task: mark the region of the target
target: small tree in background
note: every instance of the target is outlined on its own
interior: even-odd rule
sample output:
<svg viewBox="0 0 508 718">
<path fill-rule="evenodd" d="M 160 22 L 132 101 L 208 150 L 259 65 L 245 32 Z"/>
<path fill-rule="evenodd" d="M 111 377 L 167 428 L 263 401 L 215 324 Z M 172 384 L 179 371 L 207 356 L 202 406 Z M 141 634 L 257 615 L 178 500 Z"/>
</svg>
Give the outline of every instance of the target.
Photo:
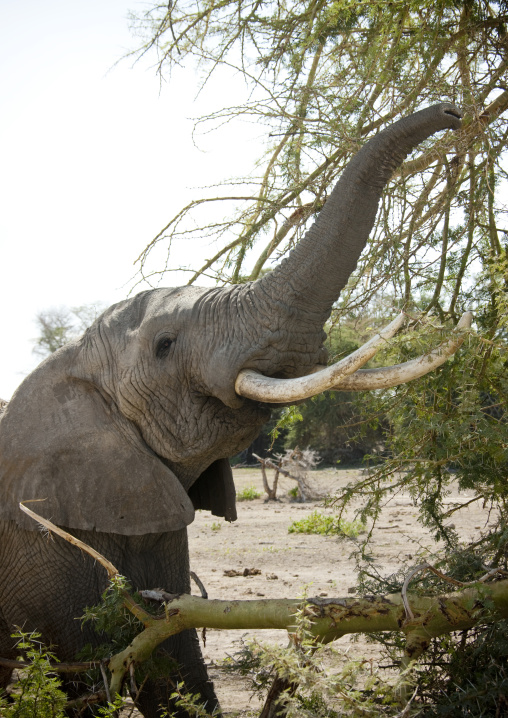
<svg viewBox="0 0 508 718">
<path fill-rule="evenodd" d="M 90 326 L 99 314 L 103 311 L 104 306 L 100 303 L 71 308 L 63 307 L 50 309 L 39 312 L 36 316 L 35 322 L 40 335 L 35 339 L 34 353 L 43 358 L 49 355 L 79 336 Z"/>
<path fill-rule="evenodd" d="M 324 497 L 323 492 L 314 487 L 308 476 L 308 472 L 313 470 L 317 467 L 321 460 L 318 454 L 311 449 L 301 450 L 297 447 L 287 450 L 282 454 L 273 453 L 273 457 L 267 457 L 263 458 L 255 454 L 252 455 L 260 462 L 264 489 L 267 495 L 267 500 L 276 500 L 279 476 L 280 474 L 297 482 L 297 487 L 289 492 L 295 498 L 302 501 Z M 274 471 L 271 488 L 268 482 L 267 467 Z"/>
</svg>

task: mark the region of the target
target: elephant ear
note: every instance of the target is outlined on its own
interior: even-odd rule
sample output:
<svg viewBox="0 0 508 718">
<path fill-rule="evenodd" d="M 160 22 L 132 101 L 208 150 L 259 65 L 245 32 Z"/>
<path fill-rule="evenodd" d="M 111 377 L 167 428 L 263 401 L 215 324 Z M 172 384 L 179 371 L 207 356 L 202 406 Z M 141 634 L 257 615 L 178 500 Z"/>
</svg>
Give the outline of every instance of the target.
<svg viewBox="0 0 508 718">
<path fill-rule="evenodd" d="M 213 515 L 222 517 L 231 522 L 237 520 L 236 503 L 236 494 L 231 467 L 228 458 L 223 458 L 215 461 L 204 471 L 190 489 L 189 494 L 195 509 L 209 510 Z"/>
<path fill-rule="evenodd" d="M 0 507 L 0 518 L 13 520 L 25 528 L 34 530 L 38 526 L 19 509 L 19 502 L 37 499 L 44 500 L 28 505 L 37 513 L 61 526 L 112 533 L 132 535 L 178 530 L 193 522 L 194 510 L 188 495 L 175 475 L 144 442 L 136 428 L 121 415 L 89 381 L 58 376 L 56 353 L 27 378 L 16 393 L 2 416 L 0 431 L 0 492 L 4 500 Z"/>
</svg>

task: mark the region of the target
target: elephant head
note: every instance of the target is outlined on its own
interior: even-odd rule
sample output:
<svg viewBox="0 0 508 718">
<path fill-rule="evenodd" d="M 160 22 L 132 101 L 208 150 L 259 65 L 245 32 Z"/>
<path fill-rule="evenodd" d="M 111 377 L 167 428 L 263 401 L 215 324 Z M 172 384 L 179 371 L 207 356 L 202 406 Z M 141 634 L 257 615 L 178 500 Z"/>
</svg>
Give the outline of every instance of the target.
<svg viewBox="0 0 508 718">
<path fill-rule="evenodd" d="M 234 488 L 227 458 L 249 445 L 269 416 L 269 404 L 294 401 L 337 385 L 348 389 L 392 385 L 419 373 L 411 368 L 364 376 L 355 388 L 352 372 L 373 355 L 375 340 L 339 366 L 315 373 L 326 361 L 324 325 L 339 294 L 356 265 L 373 225 L 383 187 L 410 151 L 436 131 L 460 128 L 460 113 L 451 105 L 440 103 L 393 124 L 368 142 L 350 162 L 316 221 L 290 255 L 271 272 L 253 283 L 213 289 L 190 287 L 147 291 L 110 307 L 80 338 L 49 357 L 25 380 L 4 412 L 0 425 L 1 517 L 34 529 L 19 511 L 18 501 L 44 499 L 36 510 L 56 523 L 72 528 L 132 535 L 178 530 L 192 521 L 194 508 L 206 508 L 231 520 L 235 518 Z M 377 341 L 382 342 L 401 325 L 397 319 Z"/>
</svg>

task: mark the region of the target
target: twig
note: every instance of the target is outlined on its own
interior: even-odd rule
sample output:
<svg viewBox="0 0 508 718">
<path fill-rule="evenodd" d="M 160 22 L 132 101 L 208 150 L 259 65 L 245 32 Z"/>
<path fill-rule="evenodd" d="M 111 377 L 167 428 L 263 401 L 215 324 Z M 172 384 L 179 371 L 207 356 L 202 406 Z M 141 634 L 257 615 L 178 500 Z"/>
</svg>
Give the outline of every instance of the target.
<svg viewBox="0 0 508 718">
<path fill-rule="evenodd" d="M 54 524 L 50 521 L 40 516 L 26 507 L 22 501 L 19 506 L 22 511 L 39 523 L 71 544 L 79 548 L 96 560 L 106 569 L 110 580 L 121 576 L 118 570 L 108 559 L 106 559 L 102 554 Z M 139 605 L 137 604 L 127 590 L 120 588 L 122 594 L 124 598 L 125 605 L 134 616 L 144 623 L 150 618 L 149 614 Z M 41 501 L 36 499 L 35 501 Z"/>
<path fill-rule="evenodd" d="M 204 585 L 195 572 L 191 571 L 190 572 L 190 576 L 196 584 L 200 590 L 201 594 L 201 598 L 208 599 L 208 594 Z"/>
<path fill-rule="evenodd" d="M 472 580 L 473 581 L 464 582 L 454 579 L 444 574 L 430 565 L 427 565 L 428 570 L 447 582 L 457 586 L 464 587 L 473 586 L 479 582 L 485 582 L 492 577 L 497 574 L 508 575 L 508 571 L 500 568 L 495 568 L 490 570 L 480 578 Z"/>
<path fill-rule="evenodd" d="M 454 513 L 455 512 L 462 509 L 462 508 L 466 507 L 472 503 L 484 498 L 484 496 L 483 495 L 479 495 L 464 503 L 454 507 L 449 510 L 443 514 L 443 517 L 448 517 Z"/>
<path fill-rule="evenodd" d="M 190 571 L 190 575 L 199 588 L 201 593 L 201 597 L 204 599 L 208 599 L 208 594 L 204 585 L 195 572 Z M 202 627 L 201 637 L 203 642 L 203 646 L 206 647 L 206 636 L 207 638 L 206 626 Z"/>
<path fill-rule="evenodd" d="M 50 531 L 58 535 L 70 543 L 76 546 L 99 562 L 106 570 L 110 579 L 119 575 L 119 572 L 114 565 L 101 554 L 94 549 L 54 524 L 50 521 L 44 518 L 27 508 L 24 504 L 25 502 L 19 502 L 20 509 L 34 520 L 42 525 Z M 32 501 L 41 501 L 39 498 Z"/>
<path fill-rule="evenodd" d="M 410 607 L 407 597 L 407 590 L 410 582 L 414 575 L 419 572 L 425 570 L 429 567 L 426 563 L 418 566 L 413 569 L 408 575 L 405 580 L 401 591 L 401 595 L 406 615 L 406 620 L 409 621 L 414 619 L 414 615 Z"/>
<path fill-rule="evenodd" d="M 89 661 L 91 662 L 68 663 L 49 663 L 52 672 L 69 673 L 75 673 L 84 672 L 99 665 L 100 661 Z M 23 669 L 31 666 L 30 662 L 0 658 L 0 666 L 13 669 Z"/>
<path fill-rule="evenodd" d="M 73 708 L 77 708 L 84 707 L 92 703 L 101 703 L 105 701 L 107 697 L 105 691 L 99 691 L 89 695 L 85 695 L 73 700 L 66 702 L 65 707 L 66 709 Z"/>
<path fill-rule="evenodd" d="M 103 680 L 106 696 L 108 703 L 112 703 L 108 680 L 106 672 L 103 664 L 101 661 L 100 665 L 100 669 Z"/>
<path fill-rule="evenodd" d="M 131 717 L 133 713 L 136 708 L 136 705 L 138 698 L 142 691 L 149 677 L 149 674 L 147 673 L 144 678 L 140 686 L 135 695 L 136 696 L 132 696 L 133 704 L 133 706 L 129 714 L 128 718 L 132 718 Z M 131 666 L 133 665 L 132 663 Z"/>
<path fill-rule="evenodd" d="M 132 661 L 129 666 L 130 684 L 130 686 L 131 694 L 137 696 L 138 692 L 137 685 L 136 687 L 134 668 L 134 664 Z"/>
<path fill-rule="evenodd" d="M 407 590 L 410 582 L 416 573 L 427 570 L 433 573 L 438 577 L 447 582 L 455 586 L 462 587 L 468 587 L 473 586 L 480 582 L 483 583 L 498 574 L 508 576 L 508 571 L 500 568 L 493 568 L 481 577 L 467 582 L 463 582 L 446 575 L 428 563 L 424 563 L 414 568 L 407 576 L 401 590 L 401 595 L 406 615 L 408 621 L 415 619 L 409 604 L 407 597 Z"/>
<path fill-rule="evenodd" d="M 471 586 L 478 582 L 486 582 L 490 578 L 497 574 L 502 574 L 500 575 L 508 576 L 508 571 L 501 568 L 494 568 L 489 571 L 482 577 L 474 581 L 463 583 L 464 586 Z"/>
<path fill-rule="evenodd" d="M 417 686 L 414 691 L 412 695 L 409 699 L 402 711 L 395 716 L 395 718 L 403 718 L 408 715 L 411 705 L 412 702 L 416 696 L 418 691 L 418 686 Z"/>
</svg>

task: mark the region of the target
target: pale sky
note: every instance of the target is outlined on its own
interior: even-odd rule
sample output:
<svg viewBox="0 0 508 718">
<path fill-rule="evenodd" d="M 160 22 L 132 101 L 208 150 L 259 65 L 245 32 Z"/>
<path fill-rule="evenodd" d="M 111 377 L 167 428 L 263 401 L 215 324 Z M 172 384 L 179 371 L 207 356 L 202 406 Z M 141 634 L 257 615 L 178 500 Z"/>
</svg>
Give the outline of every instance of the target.
<svg viewBox="0 0 508 718">
<path fill-rule="evenodd" d="M 184 204 L 200 194 L 198 187 L 249 172 L 259 151 L 255 128 L 229 126 L 223 132 L 199 138 L 199 149 L 193 145 L 191 117 L 234 101 L 235 92 L 241 92 L 240 79 L 229 77 L 217 82 L 194 103 L 198 82 L 193 67 L 184 68 L 161 87 L 150 57 L 134 66 L 129 59 L 114 65 L 136 42 L 128 31 L 127 12 L 147 6 L 137 0 L 0 0 L 0 388 L 0 398 L 8 399 L 24 377 L 40 360 L 31 352 L 37 331 L 33 318 L 39 311 L 62 306 L 73 307 L 100 301 L 108 305 L 125 297 L 133 286 L 134 262 L 145 245 Z M 212 247 L 192 245 L 175 252 L 173 265 L 186 264 L 189 252 L 193 258 L 211 256 Z M 173 275 L 164 285 L 184 283 L 186 278 Z"/>
</svg>

